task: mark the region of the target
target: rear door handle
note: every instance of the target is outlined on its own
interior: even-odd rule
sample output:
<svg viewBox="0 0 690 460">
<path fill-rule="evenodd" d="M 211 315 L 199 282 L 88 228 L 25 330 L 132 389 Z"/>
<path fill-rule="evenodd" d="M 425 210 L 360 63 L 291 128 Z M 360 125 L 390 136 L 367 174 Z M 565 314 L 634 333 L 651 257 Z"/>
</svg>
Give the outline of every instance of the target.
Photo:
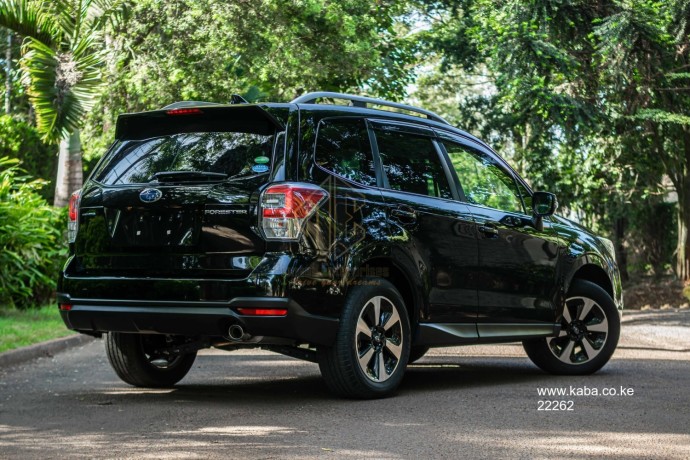
<svg viewBox="0 0 690 460">
<path fill-rule="evenodd" d="M 493 237 L 497 237 L 498 235 L 498 230 L 495 225 L 489 224 L 479 225 L 478 230 L 488 236 Z"/>
<path fill-rule="evenodd" d="M 417 214 L 410 208 L 409 210 L 404 208 L 396 208 L 391 211 L 391 216 L 397 218 L 401 223 L 410 224 L 416 222 L 417 218 Z"/>
</svg>

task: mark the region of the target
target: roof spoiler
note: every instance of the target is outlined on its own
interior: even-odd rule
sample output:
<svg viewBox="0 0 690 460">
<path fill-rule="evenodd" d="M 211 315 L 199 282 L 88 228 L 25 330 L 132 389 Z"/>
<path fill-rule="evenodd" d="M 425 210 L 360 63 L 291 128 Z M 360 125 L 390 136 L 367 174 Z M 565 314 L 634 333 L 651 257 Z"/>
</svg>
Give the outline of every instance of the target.
<svg viewBox="0 0 690 460">
<path fill-rule="evenodd" d="M 277 130 L 281 131 L 285 128 L 282 123 L 261 106 L 245 104 L 225 105 L 198 102 L 189 104 L 172 104 L 160 110 L 120 115 L 117 120 L 115 140 L 140 140 L 155 137 L 182 133 L 201 132 L 243 132 L 266 135 L 272 135 Z"/>
</svg>

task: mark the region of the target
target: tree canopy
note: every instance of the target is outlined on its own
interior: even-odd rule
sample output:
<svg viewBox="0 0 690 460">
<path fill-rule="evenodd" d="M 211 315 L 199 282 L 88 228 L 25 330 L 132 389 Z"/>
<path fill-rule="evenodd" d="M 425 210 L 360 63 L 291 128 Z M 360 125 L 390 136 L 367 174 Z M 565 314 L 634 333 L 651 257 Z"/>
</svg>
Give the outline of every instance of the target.
<svg viewBox="0 0 690 460">
<path fill-rule="evenodd" d="M 626 246 L 640 246 L 642 262 L 661 274 L 676 253 L 675 272 L 685 280 L 690 275 L 690 113 L 690 0 L 344 0 L 242 0 L 231 2 L 216 0 L 61 0 L 53 3 L 35 0 L 0 0 L 0 25 L 12 30 L 21 43 L 21 56 L 10 48 L 22 71 L 8 76 L 17 118 L 30 121 L 52 142 L 80 127 L 88 165 L 105 151 L 113 136 L 113 125 L 118 113 L 155 109 L 178 100 L 229 101 L 233 93 L 252 101 L 287 101 L 304 91 L 329 90 L 358 93 L 398 100 L 407 98 L 437 112 L 460 127 L 487 140 L 537 188 L 557 193 L 564 213 L 614 238 L 623 262 Z"/>
<path fill-rule="evenodd" d="M 458 112 L 458 123 L 493 141 L 537 187 L 557 192 L 561 202 L 591 225 L 605 228 L 626 227 L 630 207 L 657 208 L 667 191 L 662 182 L 668 177 L 678 195 L 678 275 L 687 279 L 687 228 L 690 223 L 690 194 L 688 170 L 690 158 L 690 125 L 686 110 L 690 103 L 688 22 L 690 2 L 683 0 L 664 2 L 648 0 L 593 1 L 569 0 L 443 0 L 418 2 L 418 7 L 430 24 L 426 41 L 431 52 L 439 56 L 439 71 L 458 75 L 460 87 L 479 81 L 489 88 L 481 93 L 465 91 Z"/>
</svg>

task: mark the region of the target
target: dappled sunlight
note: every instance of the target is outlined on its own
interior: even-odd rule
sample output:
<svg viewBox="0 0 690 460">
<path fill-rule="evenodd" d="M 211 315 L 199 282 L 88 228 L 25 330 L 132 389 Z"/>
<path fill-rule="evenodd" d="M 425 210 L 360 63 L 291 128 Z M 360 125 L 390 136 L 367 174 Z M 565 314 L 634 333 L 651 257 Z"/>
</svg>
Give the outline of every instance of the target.
<svg viewBox="0 0 690 460">
<path fill-rule="evenodd" d="M 687 458 L 690 453 L 690 435 L 686 434 L 643 432 L 583 431 L 570 432 L 560 432 L 556 429 L 547 431 L 498 429 L 485 429 L 480 432 L 458 434 L 450 437 L 448 441 L 479 446 L 486 445 L 487 439 L 491 439 L 490 451 L 511 452 L 511 458 L 525 457 L 539 459 L 572 457 L 625 458 L 635 458 L 644 459 L 658 457 L 661 451 L 654 448 L 663 446 L 663 458 Z M 554 414 L 553 417 L 562 417 L 564 414 Z"/>
<path fill-rule="evenodd" d="M 619 346 L 611 359 L 610 363 L 605 366 L 604 369 L 617 361 L 624 360 L 629 360 L 634 361 L 638 360 L 642 357 L 642 359 L 663 361 L 667 360 L 672 361 L 690 361 L 690 349 L 685 350 L 661 349 L 646 347 L 638 347 L 634 346 L 630 347 L 626 346 Z"/>
<path fill-rule="evenodd" d="M 285 427 L 277 426 L 238 426 L 213 427 L 205 427 L 194 430 L 187 431 L 185 430 L 174 432 L 166 432 L 165 435 L 190 434 L 213 434 L 227 436 L 257 436 L 280 435 L 289 435 L 297 432 L 306 433 L 306 431 L 302 431 Z"/>
<path fill-rule="evenodd" d="M 330 453 L 334 455 L 334 458 L 348 458 L 359 459 L 370 458 L 382 460 L 395 459 L 400 459 L 406 457 L 396 454 L 379 450 L 368 450 L 346 449 L 321 449 L 324 450 L 323 454 Z"/>
<path fill-rule="evenodd" d="M 28 427 L 11 427 L 4 425 L 1 430 L 0 443 L 0 451 L 7 447 L 15 446 L 20 443 L 24 449 L 38 453 L 48 447 L 48 442 L 57 443 L 66 447 L 89 450 L 100 445 L 105 446 L 112 442 L 111 434 L 106 432 L 102 433 L 82 433 L 72 434 L 56 431 L 47 432 L 40 430 L 40 438 L 42 442 L 38 443 L 36 441 L 39 431 Z"/>
<path fill-rule="evenodd" d="M 331 436 L 326 443 L 318 437 L 319 429 L 301 429 L 284 425 L 235 425 L 205 426 L 198 428 L 147 432 L 140 434 L 116 432 L 67 433 L 63 430 L 52 430 L 40 433 L 41 443 L 35 442 L 39 432 L 31 428 L 0 425 L 0 449 L 21 443 L 27 455 L 40 455 L 59 445 L 62 451 L 77 452 L 84 456 L 115 454 L 119 456 L 134 456 L 138 458 L 204 458 L 221 449 L 226 453 L 235 448 L 256 457 L 315 458 L 329 453 L 341 458 L 380 458 L 385 459 L 404 458 L 406 449 L 402 445 L 391 450 L 358 449 L 356 439 Z M 641 459 L 654 457 L 663 452 L 663 458 L 686 458 L 690 448 L 690 434 L 642 432 L 588 431 L 570 432 L 555 430 L 492 428 L 478 426 L 461 430 L 437 440 L 445 445 L 444 451 L 453 446 L 471 452 L 481 451 L 488 455 L 535 458 L 535 459 L 584 457 Z M 383 422 L 376 424 L 386 428 L 382 431 L 411 429 L 416 431 L 425 430 L 425 423 Z M 117 449 L 111 449 L 116 438 L 119 444 Z M 663 450 L 655 450 L 663 445 Z"/>
<path fill-rule="evenodd" d="M 62 430 L 41 431 L 41 442 L 35 442 L 39 432 L 31 428 L 0 425 L 0 448 L 21 444 L 26 455 L 39 457 L 46 456 L 58 446 L 61 452 L 71 452 L 71 456 L 91 457 L 96 456 L 121 456 L 141 458 L 207 458 L 218 455 L 217 452 L 225 452 L 223 456 L 234 457 L 250 456 L 272 458 L 276 457 L 301 459 L 318 458 L 327 453 L 335 454 L 339 457 L 393 459 L 401 456 L 381 450 L 362 450 L 347 448 L 339 449 L 340 443 L 334 443 L 327 446 L 320 446 L 310 442 L 308 436 L 315 433 L 285 426 L 259 425 L 247 425 L 207 426 L 192 430 L 147 431 L 141 434 L 106 431 L 99 433 L 68 433 Z M 238 454 L 240 448 L 244 455 Z"/>
</svg>

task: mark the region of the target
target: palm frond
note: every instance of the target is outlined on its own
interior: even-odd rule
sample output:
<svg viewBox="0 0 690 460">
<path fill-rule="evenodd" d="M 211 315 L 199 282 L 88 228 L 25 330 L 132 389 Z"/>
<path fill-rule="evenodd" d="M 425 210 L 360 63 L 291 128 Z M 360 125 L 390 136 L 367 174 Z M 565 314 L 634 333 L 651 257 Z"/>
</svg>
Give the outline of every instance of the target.
<svg viewBox="0 0 690 460">
<path fill-rule="evenodd" d="M 50 0 L 41 2 L 41 8 L 53 17 L 67 38 L 72 36 L 75 27 L 74 8 L 73 0 Z"/>
<path fill-rule="evenodd" d="M 93 0 L 89 13 L 88 18 L 93 28 L 101 29 L 107 24 L 116 27 L 121 26 L 129 18 L 132 8 L 132 4 L 130 0 Z"/>
<path fill-rule="evenodd" d="M 129 2 L 124 0 L 0 0 L 0 25 L 22 24 L 23 29 L 13 29 L 27 37 L 22 48 L 21 66 L 23 75 L 22 80 L 36 115 L 36 125 L 44 140 L 54 142 L 61 140 L 68 134 L 79 128 L 87 112 L 92 109 L 103 86 L 101 71 L 106 59 L 103 43 L 102 30 L 111 18 L 125 14 L 129 7 Z M 25 33 L 32 28 L 37 29 L 30 33 Z"/>
<path fill-rule="evenodd" d="M 58 21 L 49 14 L 42 8 L 40 4 L 24 0 L 0 0 L 0 26 L 3 26 L 25 37 L 30 37 L 50 47 L 56 47 L 60 44 L 62 37 L 62 30 Z"/>
<path fill-rule="evenodd" d="M 59 26 L 65 36 L 65 42 L 70 43 L 79 35 L 81 24 L 84 20 L 84 16 L 81 12 L 84 0 L 51 0 L 42 2 L 42 9 L 53 17 Z"/>
<path fill-rule="evenodd" d="M 44 140 L 54 141 L 60 138 L 59 134 L 53 132 L 56 124 L 57 110 L 55 101 L 57 92 L 55 84 L 58 61 L 57 53 L 53 48 L 45 46 L 37 40 L 30 39 L 24 43 L 20 64 L 23 72 L 22 79 L 23 86 L 25 86 L 36 115 L 36 123 L 38 131 L 42 133 Z"/>
<path fill-rule="evenodd" d="M 31 102 L 35 110 L 37 128 L 43 135 L 44 140 L 52 142 L 58 141 L 74 130 L 79 128 L 86 113 L 93 107 L 102 85 L 101 70 L 104 60 L 103 52 L 96 49 L 97 36 L 88 35 L 76 43 L 73 49 L 65 52 L 52 49 L 34 40 L 29 40 L 24 46 L 24 53 L 21 63 L 25 77 L 24 81 Z"/>
</svg>

